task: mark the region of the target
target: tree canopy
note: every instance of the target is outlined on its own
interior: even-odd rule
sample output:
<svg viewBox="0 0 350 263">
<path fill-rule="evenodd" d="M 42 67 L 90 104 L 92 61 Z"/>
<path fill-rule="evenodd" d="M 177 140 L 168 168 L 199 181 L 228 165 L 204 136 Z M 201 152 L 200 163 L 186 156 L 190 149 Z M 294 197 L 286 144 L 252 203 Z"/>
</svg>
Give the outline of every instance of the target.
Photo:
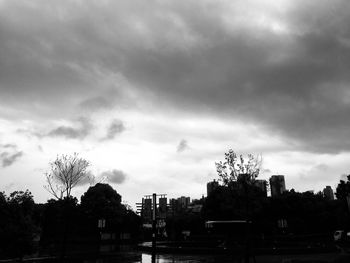
<svg viewBox="0 0 350 263">
<path fill-rule="evenodd" d="M 112 217 L 119 211 L 124 207 L 121 203 L 121 196 L 108 184 L 98 183 L 94 186 L 91 186 L 83 195 L 81 198 L 81 206 L 89 215 L 93 215 L 95 217 L 101 217 L 105 218 Z"/>
<path fill-rule="evenodd" d="M 34 208 L 35 204 L 31 192 L 27 191 L 14 191 L 7 197 L 4 193 L 0 193 L 0 256 L 3 255 L 11 257 L 21 257 L 25 254 L 33 252 L 33 237 L 38 231 L 33 219 L 34 217 Z"/>
<path fill-rule="evenodd" d="M 217 172 L 220 180 L 222 181 L 224 185 L 228 185 L 233 182 L 238 181 L 244 181 L 247 183 L 252 183 L 258 176 L 260 172 L 261 165 L 262 159 L 260 156 L 255 156 L 249 153 L 246 159 L 243 155 L 236 155 L 238 154 L 231 149 L 225 154 L 225 161 L 220 161 L 215 163 Z"/>
<path fill-rule="evenodd" d="M 336 189 L 336 193 L 335 194 L 338 200 L 339 199 L 346 199 L 346 198 L 350 193 L 350 175 L 347 175 L 347 181 L 341 180 L 340 181 Z"/>
</svg>

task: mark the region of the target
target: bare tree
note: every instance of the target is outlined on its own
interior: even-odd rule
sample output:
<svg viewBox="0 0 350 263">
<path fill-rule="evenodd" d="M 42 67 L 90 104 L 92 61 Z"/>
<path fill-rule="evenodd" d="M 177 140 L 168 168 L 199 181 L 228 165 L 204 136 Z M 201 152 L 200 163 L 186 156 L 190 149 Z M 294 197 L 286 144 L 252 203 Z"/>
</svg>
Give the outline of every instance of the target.
<svg viewBox="0 0 350 263">
<path fill-rule="evenodd" d="M 77 153 L 72 154 L 74 155 L 65 155 L 57 156 L 55 161 L 50 163 L 51 168 L 51 172 L 45 174 L 47 182 L 47 185 L 44 186 L 46 190 L 56 198 L 61 199 L 71 197 L 71 192 L 74 187 L 79 183 L 84 180 L 88 179 L 89 174 L 87 171 L 87 169 L 90 164 L 87 160 L 79 157 Z"/>
</svg>

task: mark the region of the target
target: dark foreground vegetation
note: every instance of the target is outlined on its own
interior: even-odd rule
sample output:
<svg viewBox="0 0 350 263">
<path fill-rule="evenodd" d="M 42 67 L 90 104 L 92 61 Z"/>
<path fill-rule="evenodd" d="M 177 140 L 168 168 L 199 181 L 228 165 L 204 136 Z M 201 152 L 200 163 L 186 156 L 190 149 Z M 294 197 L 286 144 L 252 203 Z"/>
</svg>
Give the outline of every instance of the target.
<svg viewBox="0 0 350 263">
<path fill-rule="evenodd" d="M 142 219 L 128 207 L 121 203 L 121 197 L 110 185 L 99 183 L 89 188 L 81 197 L 80 202 L 75 198 L 65 198 L 57 200 L 50 200 L 44 204 L 37 204 L 33 201 L 33 197 L 29 191 L 16 191 L 7 196 L 0 192 L 0 252 L 1 258 L 19 258 L 26 255 L 57 256 L 84 253 L 95 255 L 101 251 L 101 246 L 105 245 L 105 251 L 116 249 L 120 244 L 135 244 L 140 241 L 151 240 L 149 230 L 142 228 Z M 202 205 L 202 209 L 198 211 L 183 209 L 172 210 L 167 216 L 165 228 L 167 235 L 159 233 L 158 240 L 164 240 L 183 241 L 186 237 L 188 244 L 198 245 L 210 242 L 210 238 L 219 245 L 218 241 L 224 241 L 215 233 L 210 233 L 205 227 L 205 222 L 209 220 L 237 220 L 249 217 L 252 221 L 252 233 L 254 237 L 256 247 L 277 247 L 323 245 L 333 243 L 333 234 L 335 230 L 342 229 L 346 230 L 350 229 L 350 217 L 346 197 L 350 192 L 350 181 L 340 183 L 337 189 L 337 200 L 329 200 L 320 193 L 314 194 L 309 192 L 299 193 L 293 190 L 287 191 L 277 198 L 265 197 L 256 187 L 249 188 L 249 201 L 239 190 L 233 191 L 229 186 L 219 186 L 206 198 L 194 201 L 194 205 Z M 225 234 L 236 235 L 228 229 L 223 229 Z M 99 224 L 100 219 L 105 219 L 104 225 Z M 285 219 L 286 225 L 278 224 Z M 191 233 L 185 237 L 184 233 Z"/>
<path fill-rule="evenodd" d="M 300 247 L 324 248 L 334 245 L 333 234 L 335 230 L 342 230 L 342 236 L 338 241 L 340 245 L 346 244 L 350 238 L 347 234 L 350 229 L 350 207 L 348 202 L 350 193 L 350 174 L 345 181 L 340 181 L 336 192 L 337 200 L 331 200 L 320 193 L 285 191 L 276 197 L 267 197 L 265 192 L 255 185 L 255 180 L 259 173 L 259 160 L 250 154 L 246 162 L 242 156 L 238 157 L 231 149 L 225 156 L 225 161 L 216 163 L 218 175 L 222 183 L 210 192 L 207 198 L 193 201 L 189 207 L 175 206 L 165 208 L 166 217 L 157 230 L 157 241 L 170 241 L 174 245 L 179 244 L 189 247 L 210 247 L 247 248 L 252 247 L 265 249 Z M 36 204 L 30 191 L 15 191 L 8 195 L 0 192 L 0 259 L 11 258 L 22 258 L 26 256 L 45 256 L 61 258 L 71 255 L 97 256 L 101 253 L 117 251 L 122 245 L 151 240 L 152 232 L 147 226 L 150 222 L 139 216 L 129 207 L 122 204 L 120 195 L 110 185 L 98 183 L 91 187 L 81 196 L 80 201 L 71 195 L 71 189 L 88 176 L 87 169 L 90 163 L 75 154 L 71 156 L 63 155 L 51 163 L 51 172 L 46 174 L 47 184 L 46 188 L 55 198 L 44 204 Z M 206 221 L 215 221 L 238 220 L 251 223 L 244 225 L 234 224 L 228 225 L 222 224 L 218 227 L 206 228 Z"/>
<path fill-rule="evenodd" d="M 139 238 L 141 222 L 139 217 L 129 208 L 121 203 L 121 197 L 110 185 L 97 183 L 95 186 L 89 188 L 81 198 L 80 204 L 77 199 L 72 197 L 55 200 L 53 198 L 44 204 L 37 204 L 33 201 L 33 197 L 29 191 L 24 192 L 20 191 L 13 192 L 8 196 L 0 192 L 0 258 L 20 258 L 26 255 L 46 255 L 59 257 L 63 255 L 85 253 L 96 254 L 99 250 L 101 244 L 106 243 L 116 246 L 121 243 L 133 242 Z M 98 221 L 104 219 L 104 225 L 98 227 Z M 101 236 L 105 240 L 101 242 Z"/>
</svg>

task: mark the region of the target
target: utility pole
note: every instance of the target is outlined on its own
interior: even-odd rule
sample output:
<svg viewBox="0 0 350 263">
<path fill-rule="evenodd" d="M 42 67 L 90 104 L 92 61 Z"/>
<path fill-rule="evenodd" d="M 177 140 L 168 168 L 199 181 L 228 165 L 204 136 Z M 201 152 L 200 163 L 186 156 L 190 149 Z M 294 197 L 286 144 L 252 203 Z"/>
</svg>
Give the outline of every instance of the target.
<svg viewBox="0 0 350 263">
<path fill-rule="evenodd" d="M 156 193 L 153 193 L 152 198 L 153 202 L 152 217 L 152 252 L 155 253 L 156 249 L 156 231 L 157 233 L 156 224 L 157 224 L 156 213 L 157 206 L 156 199 L 157 196 Z"/>
<path fill-rule="evenodd" d="M 166 216 L 167 204 L 166 194 L 158 194 L 154 193 L 151 195 L 145 195 L 142 199 L 142 203 L 136 203 L 137 208 L 138 212 L 146 223 L 145 225 L 148 225 L 151 220 L 152 232 L 152 254 L 155 254 L 156 250 L 157 232 L 158 219 L 163 220 L 164 220 Z M 157 216 L 157 196 L 159 196 L 159 213 Z"/>
</svg>

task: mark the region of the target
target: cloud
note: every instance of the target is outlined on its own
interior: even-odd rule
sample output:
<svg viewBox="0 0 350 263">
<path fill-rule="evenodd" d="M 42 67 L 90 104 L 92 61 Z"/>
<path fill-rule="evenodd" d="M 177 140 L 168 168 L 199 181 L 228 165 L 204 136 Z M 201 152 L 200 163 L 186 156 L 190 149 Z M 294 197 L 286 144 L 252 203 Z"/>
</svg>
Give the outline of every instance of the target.
<svg viewBox="0 0 350 263">
<path fill-rule="evenodd" d="M 14 144 L 0 144 L 0 148 L 15 148 L 18 147 Z"/>
<path fill-rule="evenodd" d="M 10 166 L 18 160 L 23 154 L 23 152 L 17 150 L 17 145 L 15 144 L 8 143 L 6 144 L 0 144 L 0 160 L 2 168 Z"/>
<path fill-rule="evenodd" d="M 124 124 L 121 120 L 115 119 L 115 121 L 114 119 L 110 125 L 109 125 L 106 137 L 105 138 L 105 139 L 110 140 L 115 138 L 115 136 L 121 133 L 126 129 Z"/>
<path fill-rule="evenodd" d="M 3 168 L 10 166 L 20 158 L 23 154 L 23 152 L 22 151 L 18 151 L 8 152 L 4 151 L 6 152 L 1 152 L 0 155 L 1 164 Z"/>
<path fill-rule="evenodd" d="M 126 180 L 127 176 L 124 172 L 120 170 L 114 169 L 115 170 L 106 171 L 102 173 L 101 173 L 100 177 L 103 178 L 107 178 L 107 181 L 111 183 L 120 184 L 121 184 Z"/>
<path fill-rule="evenodd" d="M 182 139 L 179 143 L 177 147 L 177 153 L 180 153 L 184 151 L 189 148 L 187 141 L 184 139 Z"/>
<path fill-rule="evenodd" d="M 333 153 L 350 150 L 348 136 L 350 129 L 350 101 L 348 69 L 350 65 L 349 49 L 350 45 L 349 14 L 350 7 L 345 0 L 329 1 L 310 0 L 307 5 L 302 1 L 280 1 L 274 4 L 264 1 L 176 1 L 164 3 L 157 1 L 147 4 L 141 1 L 131 2 L 92 2 L 82 4 L 78 1 L 64 1 L 58 2 L 42 1 L 32 4 L 19 1 L 3 1 L 0 10 L 0 32 L 3 39 L 0 44 L 1 53 L 0 68 L 1 104 L 11 108 L 25 108 L 36 114 L 58 114 L 57 108 L 70 112 L 79 100 L 81 108 L 95 110 L 111 106 L 105 94 L 108 89 L 121 91 L 121 98 L 130 92 L 146 105 L 155 105 L 157 111 L 166 113 L 169 108 L 184 114 L 208 114 L 230 121 L 238 119 L 263 128 L 274 135 L 280 136 L 297 150 Z M 62 126 L 52 131 L 51 135 L 72 138 L 84 138 L 76 127 Z"/>
<path fill-rule="evenodd" d="M 107 99 L 101 96 L 96 96 L 98 97 L 95 97 L 87 99 L 80 103 L 80 106 L 81 108 L 89 110 L 94 111 L 102 109 L 109 109 L 113 107 L 113 101 L 112 103 L 111 99 Z"/>
<path fill-rule="evenodd" d="M 85 118 L 79 118 L 77 121 L 77 125 L 76 127 L 66 126 L 60 126 L 50 131 L 46 136 L 51 137 L 63 137 L 71 139 L 83 139 L 89 134 L 93 127 L 93 126 L 89 120 Z"/>
<path fill-rule="evenodd" d="M 311 167 L 306 171 L 304 171 L 299 174 L 299 178 L 303 181 L 310 181 L 314 183 L 315 184 L 323 182 L 326 182 L 330 179 L 331 175 L 331 171 L 334 171 L 334 167 L 332 170 L 331 167 L 329 165 L 322 163 L 320 164 L 318 164 Z"/>
</svg>

